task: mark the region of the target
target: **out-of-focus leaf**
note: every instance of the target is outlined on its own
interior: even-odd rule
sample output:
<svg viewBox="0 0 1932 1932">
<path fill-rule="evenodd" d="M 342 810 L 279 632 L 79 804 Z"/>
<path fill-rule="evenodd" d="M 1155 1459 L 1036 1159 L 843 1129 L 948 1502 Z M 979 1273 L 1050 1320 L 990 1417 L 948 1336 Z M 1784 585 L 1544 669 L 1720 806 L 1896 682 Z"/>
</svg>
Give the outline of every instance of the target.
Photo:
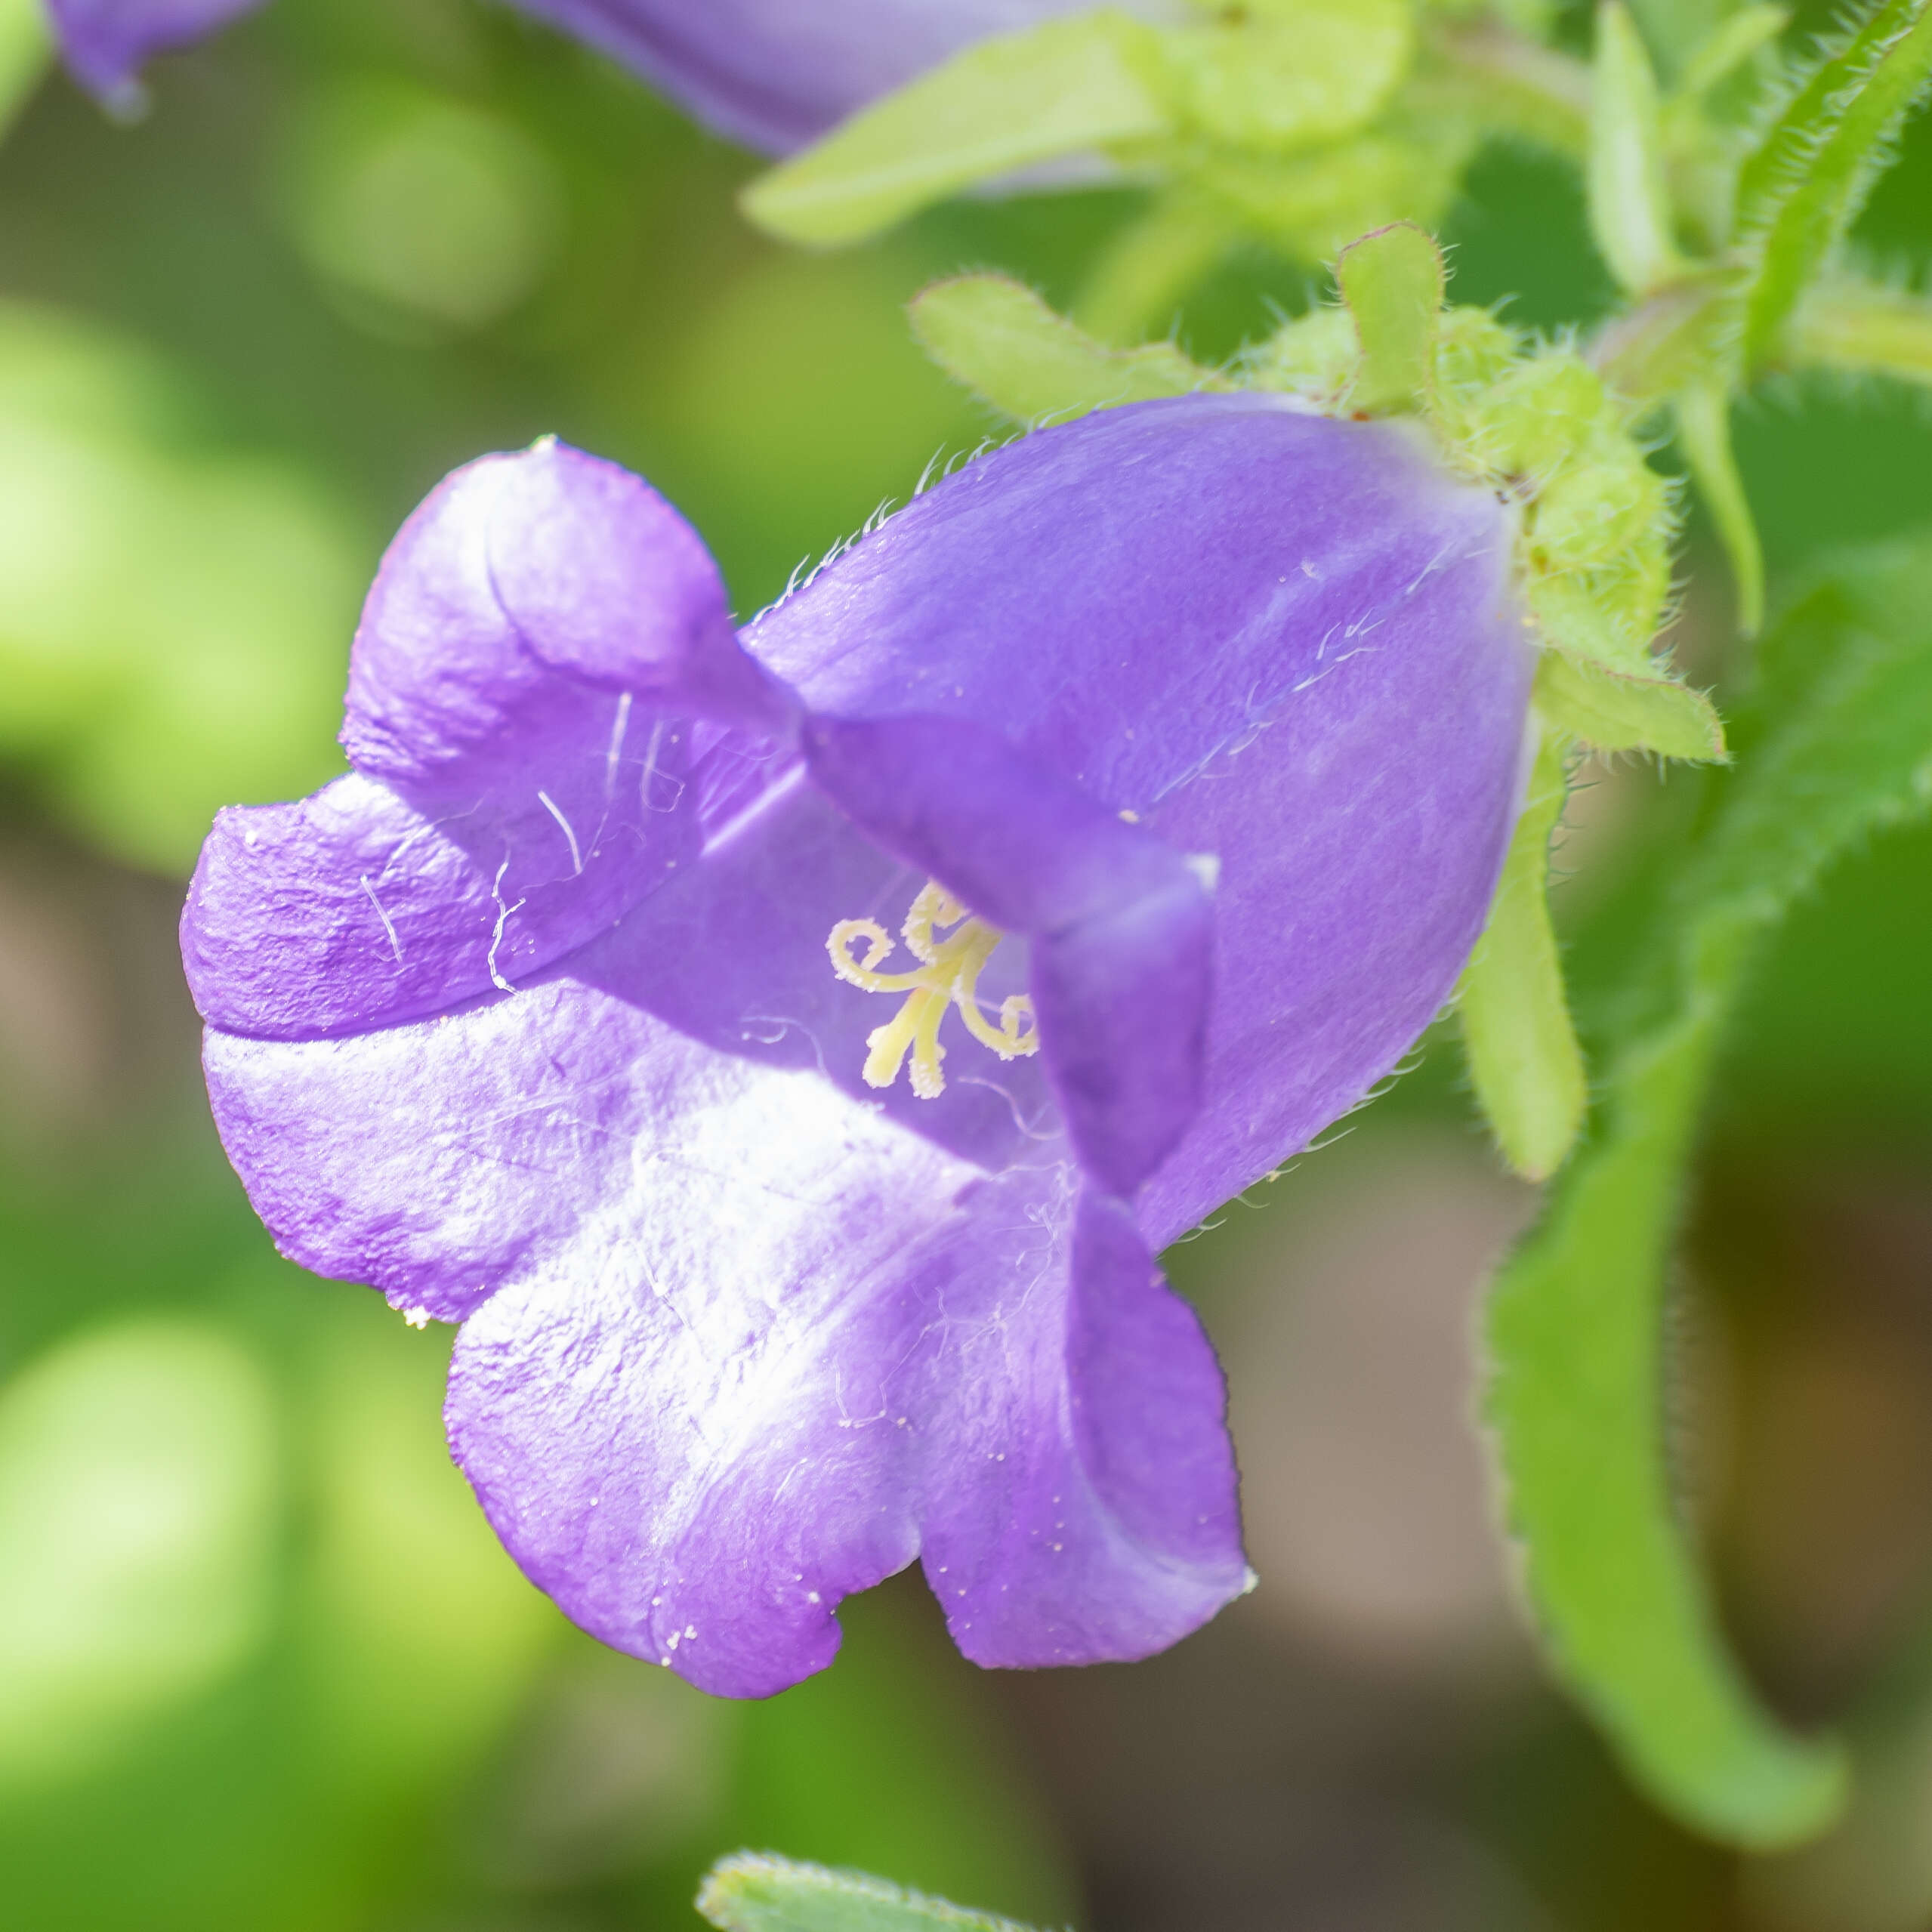
<svg viewBox="0 0 1932 1932">
<path fill-rule="evenodd" d="M 279 1498 L 278 1443 L 267 1378 L 252 1359 L 216 1328 L 181 1319 L 147 1319 L 81 1335 L 34 1362 L 0 1392 L 0 1789 L 44 1782 L 86 1769 L 153 1715 L 208 1687 L 244 1659 L 264 1632 L 273 1514 Z"/>
<path fill-rule="evenodd" d="M 1762 624 L 1764 596 L 1764 567 L 1761 543 L 1732 449 L 1730 428 L 1730 397 L 1723 385 L 1708 380 L 1685 390 L 1676 400 L 1676 420 L 1679 440 L 1697 487 L 1718 528 L 1731 566 L 1736 598 L 1738 627 L 1747 636 L 1755 635 Z"/>
<path fill-rule="evenodd" d="M 1794 610 L 1764 647 L 1759 690 L 1742 723 L 1742 764 L 1727 776 L 1709 828 L 1681 858 L 1647 976 L 1628 1001 L 1593 1140 L 1571 1167 L 1541 1226 L 1502 1271 L 1490 1307 L 1489 1417 L 1498 1433 L 1511 1523 L 1525 1547 L 1528 1590 L 1558 1670 L 1608 1733 L 1632 1774 L 1661 1804 L 1711 1835 L 1758 1848 L 1798 1843 L 1827 1826 L 1844 1799 L 1844 1758 L 1833 1742 L 1795 1738 L 1763 1712 L 1728 1653 L 1676 1511 L 1666 1458 L 1662 1322 L 1668 1254 L 1708 1072 L 1744 974 L 1762 940 L 1835 856 L 1873 827 L 1924 810 L 1932 788 L 1932 542 L 1853 563 Z"/>
<path fill-rule="evenodd" d="M 1819 63 L 1745 159 L 1738 178 L 1734 230 L 1751 264 L 1743 299 L 1742 349 L 1746 369 L 1755 371 L 1776 355 L 1785 322 L 1862 206 L 1872 181 L 1887 162 L 1897 130 L 1932 76 L 1932 12 L 1925 0 L 1882 0 L 1853 33 Z"/>
<path fill-rule="evenodd" d="M 1335 272 L 1340 292 L 1355 325 L 1362 360 L 1350 398 L 1357 407 L 1373 410 L 1415 406 L 1428 387 L 1434 362 L 1437 326 L 1446 279 L 1441 252 L 1434 239 L 1415 224 L 1401 222 L 1363 237 L 1342 251 Z"/>
<path fill-rule="evenodd" d="M 1065 421 L 1102 407 L 1191 393 L 1209 384 L 1213 378 L 1169 342 L 1116 350 L 1096 341 L 1021 284 L 1003 276 L 963 276 L 931 285 L 914 298 L 909 309 L 914 333 L 931 358 L 953 378 L 1017 422 Z"/>
<path fill-rule="evenodd" d="M 27 99 L 48 65 L 51 43 L 41 0 L 0 0 L 0 132 L 3 132 Z"/>
<path fill-rule="evenodd" d="M 0 748 L 37 772 L 47 792 L 81 829 L 122 857 L 168 872 L 187 869 L 215 809 L 224 804 L 285 797 L 311 789 L 341 767 L 332 742 L 350 633 L 367 565 L 347 520 L 303 476 L 286 466 L 204 443 L 192 434 L 194 408 L 162 364 L 107 332 L 48 312 L 0 308 Z"/>
<path fill-rule="evenodd" d="M 1684 66 L 1676 88 L 1680 97 L 1694 98 L 1717 88 L 1782 32 L 1790 20 L 1789 9 L 1781 6 L 1756 5 L 1744 6 L 1717 24 L 1696 46 Z"/>
<path fill-rule="evenodd" d="M 953 1932 L 1027 1932 L 1014 1921 L 992 1917 L 906 1890 L 866 1875 L 793 1862 L 768 1854 L 740 1853 L 721 1861 L 707 1876 L 697 1902 L 699 1912 L 723 1932 L 934 1932 L 934 1928 L 952 1928 Z"/>
<path fill-rule="evenodd" d="M 1505 1158 L 1518 1173 L 1539 1180 L 1554 1172 L 1567 1156 L 1582 1119 L 1586 1097 L 1583 1060 L 1571 1025 L 1560 958 L 1548 911 L 1549 844 L 1567 793 L 1560 748 L 1545 733 L 1532 772 L 1529 788 L 1484 931 L 1457 989 L 1456 1001 L 1475 1092 Z"/>
<path fill-rule="evenodd" d="M 1606 0 L 1597 8 L 1590 143 L 1586 174 L 1591 227 L 1603 258 L 1625 290 L 1640 295 L 1673 278 L 1682 266 L 1672 236 L 1656 83 L 1642 41 L 1622 0 Z"/>
<path fill-rule="evenodd" d="M 1932 300 L 1915 292 L 1852 282 L 1832 282 L 1807 292 L 1792 319 L 1786 336 L 1786 349 L 1792 361 L 1932 386 Z"/>
<path fill-rule="evenodd" d="M 1014 170 L 1114 143 L 1150 139 L 1170 131 L 1173 119 L 1162 92 L 1153 31 L 1125 15 L 1106 9 L 980 42 L 849 119 L 820 142 L 752 183 L 741 199 L 746 214 L 761 227 L 793 242 L 829 245 L 860 239 L 958 190 Z"/>
</svg>

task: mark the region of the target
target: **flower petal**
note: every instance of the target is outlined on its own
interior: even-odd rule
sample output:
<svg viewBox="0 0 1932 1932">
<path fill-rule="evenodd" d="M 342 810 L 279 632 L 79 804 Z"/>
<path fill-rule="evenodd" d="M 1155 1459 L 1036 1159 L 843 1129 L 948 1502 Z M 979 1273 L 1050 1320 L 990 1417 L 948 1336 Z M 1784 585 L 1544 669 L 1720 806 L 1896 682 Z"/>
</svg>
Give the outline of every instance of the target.
<svg viewBox="0 0 1932 1932">
<path fill-rule="evenodd" d="M 868 996 L 838 982 L 826 961 L 825 935 L 838 916 L 906 906 L 920 881 L 847 825 L 811 787 L 796 782 L 767 801 L 758 817 L 591 945 L 499 997 L 422 1021 L 326 1039 L 264 1039 L 211 1026 L 205 1050 L 211 1098 L 227 1152 L 285 1253 L 320 1273 L 374 1284 L 398 1305 L 459 1319 L 536 1254 L 562 1251 L 578 1239 L 576 1219 L 638 1185 L 640 1150 L 680 1133 L 681 1110 L 709 1104 L 684 1056 L 801 1071 L 847 1095 L 868 1120 L 903 1137 L 910 1171 L 934 1146 L 978 1171 L 998 1172 L 1020 1157 L 1066 1158 L 1038 1061 L 984 1062 L 930 1103 L 899 1088 L 881 1097 L 862 1083 L 866 1033 L 880 1017 Z"/>
<path fill-rule="evenodd" d="M 1083 1165 L 1108 1193 L 1131 1193 L 1171 1150 L 1199 1106 L 1210 979 L 1213 921 L 1207 894 L 1185 859 L 977 724 L 916 715 L 875 721 L 810 719 L 802 738 L 812 778 L 862 829 L 916 869 L 930 874 L 980 917 L 1032 941 L 1030 981 L 1047 1067 Z"/>
<path fill-rule="evenodd" d="M 224 812 L 204 851 L 184 918 L 184 956 L 201 1011 L 224 1028 L 270 1038 L 313 1037 L 406 1019 L 509 986 L 604 930 L 699 850 L 704 793 L 694 781 L 693 718 L 748 724 L 724 745 L 715 723 L 702 729 L 714 768 L 766 776 L 768 748 L 755 732 L 785 728 L 784 694 L 737 647 L 714 566 L 690 527 L 638 478 L 563 446 L 547 443 L 521 455 L 483 458 L 447 479 L 409 520 L 385 557 L 356 640 L 344 741 L 360 770 L 301 804 Z"/>
<path fill-rule="evenodd" d="M 744 631 L 746 643 L 818 714 L 875 719 L 931 712 L 977 722 L 1110 810 L 1132 809 L 1171 850 L 1219 860 L 1205 1100 L 1186 1137 L 1148 1183 L 1140 1221 L 1158 1248 L 1304 1146 L 1388 1073 L 1446 1000 L 1482 923 L 1521 795 L 1524 719 L 1534 662 L 1510 585 L 1510 514 L 1487 492 L 1449 476 L 1410 424 L 1343 422 L 1297 413 L 1276 397 L 1196 396 L 1107 410 L 1008 445 L 933 488 Z"/>
<path fill-rule="evenodd" d="M 453 1449 L 508 1548 L 576 1622 L 616 1647 L 668 1663 L 704 1689 L 735 1696 L 768 1695 L 831 1661 L 838 1600 L 902 1567 L 920 1551 L 965 1653 L 986 1664 L 1033 1665 L 1138 1658 L 1177 1640 L 1246 1587 L 1219 1373 L 1189 1310 L 1165 1289 L 1122 1211 L 1099 1201 L 1073 1209 L 1056 1169 L 1014 1170 L 998 1181 L 974 1181 L 940 1165 L 916 1173 L 850 1118 L 822 1117 L 831 1096 L 809 1078 L 761 1074 L 688 1124 L 668 1171 L 613 1208 L 597 1259 L 510 1283 L 464 1326 L 453 1361 L 447 1414 Z"/>
</svg>

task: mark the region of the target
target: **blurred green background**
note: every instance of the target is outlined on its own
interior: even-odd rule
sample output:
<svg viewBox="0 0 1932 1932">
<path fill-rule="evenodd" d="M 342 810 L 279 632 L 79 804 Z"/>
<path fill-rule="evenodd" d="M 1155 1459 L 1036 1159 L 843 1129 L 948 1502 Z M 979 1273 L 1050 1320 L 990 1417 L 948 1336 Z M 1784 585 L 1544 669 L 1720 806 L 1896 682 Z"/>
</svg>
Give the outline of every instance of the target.
<svg viewBox="0 0 1932 1932">
<path fill-rule="evenodd" d="M 752 165 L 585 52 L 479 0 L 282 0 L 212 45 L 156 64 L 147 117 L 116 125 L 57 75 L 31 91 L 0 150 L 0 1919 L 39 1932 L 592 1932 L 685 1924 L 701 1868 L 741 1843 L 872 1870 L 1020 1915 L 1115 1932 L 1514 1932 L 1517 1927 L 1915 1932 L 1932 1907 L 1932 833 L 1891 833 L 1841 870 L 1785 935 L 1733 1043 L 1673 1338 L 1686 1501 L 1718 1567 L 1733 1635 L 1780 1709 L 1851 1723 L 1870 1776 L 1844 1832 L 1813 1853 L 1752 1864 L 1699 1847 L 1645 1810 L 1539 1677 L 1515 1621 L 1468 1412 L 1470 1310 L 1488 1263 L 1531 1209 L 1474 1128 L 1449 1041 L 1341 1137 L 1169 1258 L 1227 1356 L 1258 1591 L 1170 1656 L 1137 1668 L 998 1677 L 962 1664 L 914 1579 L 853 1603 L 835 1670 L 764 1705 L 724 1705 L 573 1633 L 500 1554 L 443 1450 L 437 1412 L 447 1332 L 415 1333 L 363 1289 L 314 1282 L 273 1257 L 207 1125 L 172 936 L 182 882 L 214 807 L 303 792 L 331 774 L 348 635 L 386 535 L 446 469 L 551 431 L 644 471 L 705 532 L 744 614 L 987 424 L 921 361 L 899 306 L 937 272 L 998 264 L 1064 300 L 1134 200 L 1121 192 L 946 208 L 869 250 L 809 258 L 758 239 L 731 205 Z M 1924 397 L 1811 385 L 1752 405 L 1741 449 L 1777 577 L 1795 582 L 1837 545 L 1932 526 L 1932 421 Z M 1450 225 L 1458 295 L 1548 326 L 1590 319 L 1609 300 L 1566 170 L 1501 150 L 1480 161 Z M 1572 810 L 1560 906 L 1585 1009 L 1628 958 L 1643 868 L 1688 809 L 1684 786 L 1634 764 L 1596 772 Z M 1212 357 L 1308 299 L 1305 277 L 1260 260 L 1230 267 L 1190 309 L 1187 339 Z M 1862 244 L 1905 273 L 1932 256 L 1932 137 L 1922 124 L 1862 223 Z M 1678 650 L 1704 682 L 1735 675 L 1722 572 L 1696 528 Z M 22 0 L 0 0 L 0 94 L 5 81 Z"/>
</svg>

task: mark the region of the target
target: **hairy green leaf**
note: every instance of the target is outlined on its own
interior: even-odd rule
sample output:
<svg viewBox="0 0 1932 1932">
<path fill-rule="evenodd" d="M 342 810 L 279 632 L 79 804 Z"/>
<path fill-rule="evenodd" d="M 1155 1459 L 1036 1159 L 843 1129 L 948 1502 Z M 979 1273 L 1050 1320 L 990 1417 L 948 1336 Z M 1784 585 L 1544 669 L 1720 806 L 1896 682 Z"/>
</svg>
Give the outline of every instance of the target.
<svg viewBox="0 0 1932 1932">
<path fill-rule="evenodd" d="M 1734 229 L 1752 265 L 1743 298 L 1742 349 L 1747 371 L 1756 370 L 1777 355 L 1785 323 L 1860 208 L 1872 181 L 1887 162 L 1897 131 L 1932 76 L 1932 12 L 1927 0 L 1881 0 L 1857 29 L 1817 65 L 1744 161 L 1738 178 Z"/>
<path fill-rule="evenodd" d="M 1103 9 L 980 42 L 847 120 L 816 144 L 751 183 L 741 198 L 747 217 L 767 231 L 795 242 L 829 245 L 862 239 L 955 191 L 1007 172 L 1116 142 L 1147 140 L 1171 131 L 1155 31 L 1117 11 Z"/>
<path fill-rule="evenodd" d="M 1711 779 L 1720 795 L 1702 835 L 1681 856 L 1644 977 L 1628 998 L 1593 1139 L 1560 1183 L 1544 1221 L 1501 1272 L 1489 1310 L 1489 1416 L 1498 1437 L 1509 1520 L 1525 1549 L 1526 1585 L 1557 1668 L 1608 1734 L 1635 1779 L 1683 1819 L 1715 1837 L 1760 1849 L 1799 1842 L 1827 1826 L 1844 1796 L 1843 1756 L 1832 1742 L 1795 1737 L 1764 1712 L 1727 1651 L 1675 1505 L 1666 1457 L 1662 1329 L 1667 1265 L 1699 1112 L 1724 1026 L 1758 944 L 1836 856 L 1874 826 L 1924 809 L 1932 794 L 1932 542 L 1867 560 L 1800 604 L 1764 647 L 1759 690 L 1742 721 L 1742 764 Z"/>
<path fill-rule="evenodd" d="M 1560 748 L 1546 733 L 1533 767 L 1529 790 L 1484 930 L 1457 989 L 1456 1001 L 1475 1094 L 1505 1158 L 1517 1171 L 1534 1180 L 1545 1178 L 1562 1165 L 1575 1139 L 1586 1105 L 1585 1069 L 1570 1020 L 1547 896 L 1550 841 L 1566 797 L 1567 783 Z"/>
<path fill-rule="evenodd" d="M 960 1908 L 946 1901 L 902 1889 L 869 1875 L 786 1860 L 773 1855 L 741 1852 L 720 1861 L 708 1874 L 696 1901 L 699 1912 L 722 1932 L 933 1932 L 933 1928 L 950 1928 L 950 1932 L 1028 1932 L 1014 1921 Z"/>
<path fill-rule="evenodd" d="M 1356 406 L 1370 410 L 1414 407 L 1429 386 L 1434 361 L 1438 319 L 1445 293 L 1446 275 L 1441 252 L 1431 236 L 1413 223 L 1399 223 L 1364 236 L 1341 252 L 1335 271 L 1338 289 L 1354 323 L 1360 353 L 1359 366 L 1351 396 Z"/>
<path fill-rule="evenodd" d="M 1106 406 L 1190 393 L 1212 384 L 1214 378 L 1169 342 L 1118 350 L 1094 341 L 1024 285 L 1003 276 L 962 276 L 931 285 L 915 298 L 909 310 L 914 332 L 929 356 L 951 377 L 1016 421 L 1066 421 Z"/>
<path fill-rule="evenodd" d="M 1597 10 L 1590 142 L 1586 169 L 1589 220 L 1599 251 L 1622 287 L 1639 295 L 1674 278 L 1684 266 L 1673 241 L 1671 205 L 1666 184 L 1658 89 L 1643 44 L 1622 0 L 1603 0 Z"/>
</svg>

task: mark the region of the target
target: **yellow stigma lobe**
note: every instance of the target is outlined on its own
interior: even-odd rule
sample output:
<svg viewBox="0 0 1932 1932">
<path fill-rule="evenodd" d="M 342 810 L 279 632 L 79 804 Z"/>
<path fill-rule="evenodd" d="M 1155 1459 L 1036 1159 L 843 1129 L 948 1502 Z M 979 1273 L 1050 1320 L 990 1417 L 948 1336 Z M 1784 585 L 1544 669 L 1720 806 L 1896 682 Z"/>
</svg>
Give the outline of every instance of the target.
<svg viewBox="0 0 1932 1932">
<path fill-rule="evenodd" d="M 956 1006 L 970 1033 L 1004 1060 L 1032 1054 L 1039 1049 L 1031 999 L 1026 995 L 1011 995 L 1001 1003 L 997 1025 L 986 1019 L 976 994 L 978 977 L 1004 936 L 1001 930 L 973 915 L 940 886 L 929 881 L 915 897 L 900 931 L 903 943 L 920 964 L 910 971 L 884 972 L 878 970 L 892 950 L 892 941 L 881 924 L 869 918 L 841 921 L 827 937 L 828 952 L 838 977 L 865 990 L 906 995 L 897 1015 L 869 1033 L 863 1076 L 869 1085 L 883 1088 L 892 1086 L 910 1052 L 910 1087 L 919 1098 L 936 1098 L 945 1088 L 938 1030 L 949 1006 Z"/>
</svg>

